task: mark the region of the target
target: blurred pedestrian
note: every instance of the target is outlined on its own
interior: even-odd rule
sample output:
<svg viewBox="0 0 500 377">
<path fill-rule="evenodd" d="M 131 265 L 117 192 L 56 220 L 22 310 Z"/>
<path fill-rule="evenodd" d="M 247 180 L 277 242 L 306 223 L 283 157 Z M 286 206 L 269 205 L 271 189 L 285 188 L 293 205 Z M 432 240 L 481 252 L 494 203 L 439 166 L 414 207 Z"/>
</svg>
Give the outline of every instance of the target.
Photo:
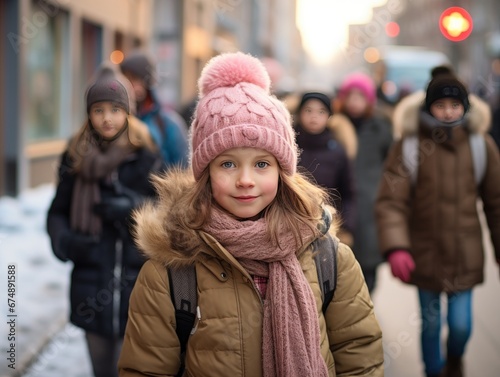
<svg viewBox="0 0 500 377">
<path fill-rule="evenodd" d="M 500 149 L 500 96 L 499 94 L 497 102 L 497 106 L 493 109 L 493 115 L 492 126 L 490 132 L 490 133 L 494 140 L 498 148 Z"/>
<path fill-rule="evenodd" d="M 392 119 L 394 137 L 396 140 L 400 138 L 405 129 L 414 127 L 414 120 L 416 116 L 415 112 L 418 112 L 425 100 L 426 92 L 424 89 L 418 90 L 406 96 L 395 106 Z M 472 114 L 478 113 L 482 115 L 479 120 L 481 124 L 477 125 L 483 129 L 488 129 L 491 119 L 491 114 L 488 103 L 473 93 L 469 93 L 468 98 L 471 106 Z M 448 65 L 439 65 L 432 68 L 430 75 L 430 80 L 442 76 L 456 75 L 452 67 Z M 476 121 L 474 115 L 471 120 Z"/>
<path fill-rule="evenodd" d="M 374 291 L 377 275 L 377 268 L 382 261 L 378 247 L 374 212 L 374 207 L 377 190 L 382 173 L 383 164 L 393 140 L 391 124 L 376 112 L 376 89 L 372 78 L 363 73 L 356 72 L 347 76 L 342 82 L 339 89 L 336 104 L 338 111 L 349 119 L 351 124 L 342 121 L 342 127 L 336 126 L 336 132 L 354 136 L 356 140 L 349 143 L 355 144 L 354 171 L 354 179 L 356 186 L 356 222 L 354 232 L 353 250 L 361 266 L 370 292 Z M 341 128 L 349 128 L 350 124 L 354 127 L 355 133 Z M 342 137 L 347 140 L 350 137 Z"/>
<path fill-rule="evenodd" d="M 376 206 L 377 223 L 381 250 L 391 267 L 392 274 L 400 280 L 417 286 L 422 320 L 421 347 L 426 376 L 463 377 L 462 361 L 472 328 L 472 288 L 483 281 L 484 257 L 481 226 L 478 212 L 477 199 L 481 197 L 497 260 L 500 260 L 500 157 L 494 142 L 486 132 L 488 125 L 485 121 L 488 117 L 481 107 L 473 108 L 465 87 L 454 75 L 440 75 L 429 82 L 423 104 L 406 111 L 407 128 L 403 129 L 402 139 L 394 145 L 386 162 Z M 448 334 L 445 359 L 441 349 L 441 296 L 444 292 L 447 298 L 447 316 Z"/>
<path fill-rule="evenodd" d="M 154 191 L 149 180 L 149 174 L 161 170 L 162 161 L 145 125 L 130 116 L 130 102 L 126 87 L 109 69 L 103 69 L 87 90 L 85 98 L 88 118 L 70 142 L 68 147 L 61 157 L 57 190 L 48 212 L 47 229 L 55 256 L 63 261 L 71 261 L 73 265 L 70 294 L 70 322 L 84 330 L 93 370 L 96 377 L 117 376 L 117 362 L 121 347 L 127 319 L 129 297 L 140 269 L 145 260 L 135 246 L 129 230 L 130 214 L 145 198 L 154 196 Z"/>
<path fill-rule="evenodd" d="M 135 92 L 135 96 L 137 104 L 137 117 L 146 123 L 155 142 L 158 146 L 167 168 L 174 166 L 186 167 L 188 154 L 187 132 L 187 128 L 183 118 L 172 110 L 168 110 L 164 109 L 158 99 L 154 88 L 157 82 L 156 63 L 151 55 L 141 50 L 135 50 L 126 56 L 120 67 L 123 73 L 131 82 Z"/>
<path fill-rule="evenodd" d="M 311 183 L 296 171 L 297 151 L 290 116 L 283 104 L 270 94 L 269 76 L 259 60 L 243 53 L 227 53 L 213 58 L 204 69 L 199 80 L 200 97 L 192 127 L 192 171 L 171 172 L 154 180 L 161 197 L 160 205 L 147 205 L 135 216 L 138 243 L 151 259 L 145 264 L 131 298 L 130 316 L 119 364 L 121 376 L 176 375 L 181 365 L 181 347 L 176 332 L 178 325 L 170 290 L 171 276 L 166 268 L 194 268 L 197 284 L 197 318 L 188 340 L 185 356 L 185 376 L 324 376 L 347 375 L 383 376 L 383 355 L 381 333 L 361 271 L 350 248 L 340 243 L 337 250 L 337 288 L 325 314 L 321 309 L 322 299 L 311 244 L 314 240 L 327 238 L 330 225 L 323 207 L 328 197 L 324 189 Z"/>
<path fill-rule="evenodd" d="M 297 134 L 296 139 L 300 152 L 299 166 L 303 167 L 314 179 L 316 183 L 328 190 L 330 201 L 339 212 L 342 219 L 341 228 L 338 233 L 339 239 L 351 247 L 353 239 L 352 235 L 355 227 L 355 194 L 352 163 L 348 158 L 344 147 L 335 139 L 334 134 L 327 126 L 329 119 L 332 115 L 331 100 L 326 94 L 318 92 L 308 92 L 303 95 L 299 104 L 294 124 L 295 130 Z"/>
</svg>

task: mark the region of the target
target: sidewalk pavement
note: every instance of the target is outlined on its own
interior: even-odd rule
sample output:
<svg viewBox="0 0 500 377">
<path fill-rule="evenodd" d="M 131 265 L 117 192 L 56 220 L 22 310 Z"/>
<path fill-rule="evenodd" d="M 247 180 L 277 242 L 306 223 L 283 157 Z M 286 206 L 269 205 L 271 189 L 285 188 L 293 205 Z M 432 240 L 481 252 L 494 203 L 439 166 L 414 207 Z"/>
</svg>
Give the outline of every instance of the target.
<svg viewBox="0 0 500 377">
<path fill-rule="evenodd" d="M 383 264 L 379 269 L 378 285 L 374 292 L 373 297 L 376 313 L 383 331 L 386 377 L 421 377 L 425 376 L 420 350 L 420 317 L 417 290 L 413 287 L 402 283 L 392 276 L 388 264 Z M 489 234 L 486 230 L 484 234 L 486 259 L 485 276 L 485 283 L 473 289 L 473 326 L 471 338 L 467 346 L 464 363 L 466 377 L 498 377 L 500 373 L 500 271 L 493 254 L 492 246 L 489 240 Z M 443 345 L 445 341 L 446 329 L 443 334 Z"/>
</svg>

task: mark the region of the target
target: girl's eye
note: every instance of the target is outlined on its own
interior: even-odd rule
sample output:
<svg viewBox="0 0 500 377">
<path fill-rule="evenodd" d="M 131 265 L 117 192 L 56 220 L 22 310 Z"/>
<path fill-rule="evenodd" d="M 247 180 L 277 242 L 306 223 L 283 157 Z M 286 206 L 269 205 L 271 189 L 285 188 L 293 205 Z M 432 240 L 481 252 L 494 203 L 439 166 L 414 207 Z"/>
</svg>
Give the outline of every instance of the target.
<svg viewBox="0 0 500 377">
<path fill-rule="evenodd" d="M 263 169 L 267 167 L 268 165 L 269 167 L 269 163 L 262 161 L 260 161 L 256 163 L 256 165 L 259 169 Z"/>
<path fill-rule="evenodd" d="M 102 109 L 100 108 L 95 108 L 94 111 L 96 113 L 101 113 L 102 111 Z"/>
<path fill-rule="evenodd" d="M 222 167 L 227 169 L 235 166 L 233 162 L 229 161 L 226 161 L 221 164 Z"/>
</svg>

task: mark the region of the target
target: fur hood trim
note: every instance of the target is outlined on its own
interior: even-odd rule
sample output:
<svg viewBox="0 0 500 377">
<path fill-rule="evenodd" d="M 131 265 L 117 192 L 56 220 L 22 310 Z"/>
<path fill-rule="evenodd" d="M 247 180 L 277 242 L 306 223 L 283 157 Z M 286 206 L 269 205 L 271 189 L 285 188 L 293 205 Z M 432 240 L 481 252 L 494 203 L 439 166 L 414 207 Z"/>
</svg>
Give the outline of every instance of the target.
<svg viewBox="0 0 500 377">
<path fill-rule="evenodd" d="M 414 134 L 418 131 L 421 107 L 425 99 L 425 91 L 418 91 L 403 98 L 399 104 L 395 108 L 393 116 L 393 125 L 396 139 L 399 139 L 400 137 Z M 489 131 L 491 123 L 491 111 L 487 103 L 474 94 L 469 94 L 470 108 L 467 114 L 468 118 L 468 127 L 470 131 L 483 134 Z"/>
<path fill-rule="evenodd" d="M 351 122 L 348 117 L 342 114 L 338 113 L 334 113 L 328 120 L 328 125 L 329 129 L 333 132 L 337 141 L 343 146 L 346 151 L 347 155 L 350 160 L 354 160 L 357 154 L 358 142 L 356 132 Z"/>
<path fill-rule="evenodd" d="M 139 249 L 150 259 L 156 260 L 165 265 L 182 265 L 194 263 L 201 251 L 202 241 L 198 232 L 190 228 L 183 227 L 176 219 L 183 215 L 184 208 L 181 208 L 180 199 L 194 186 L 194 179 L 191 172 L 173 169 L 168 172 L 152 177 L 152 181 L 158 196 L 156 201 L 148 201 L 133 213 L 134 220 L 133 235 Z"/>
</svg>

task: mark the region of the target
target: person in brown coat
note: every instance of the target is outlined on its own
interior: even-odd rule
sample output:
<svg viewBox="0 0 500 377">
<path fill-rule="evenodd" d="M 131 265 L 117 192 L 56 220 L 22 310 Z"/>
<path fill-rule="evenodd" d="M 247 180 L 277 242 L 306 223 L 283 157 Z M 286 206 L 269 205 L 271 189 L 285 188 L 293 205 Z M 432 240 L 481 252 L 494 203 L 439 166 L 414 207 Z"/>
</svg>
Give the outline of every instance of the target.
<svg viewBox="0 0 500 377">
<path fill-rule="evenodd" d="M 477 201 L 481 198 L 497 260 L 500 260 L 500 159 L 498 151 L 491 137 L 486 134 L 488 114 L 480 107 L 471 107 L 465 86 L 453 75 L 440 76 L 432 79 L 427 88 L 424 104 L 414 104 L 405 110 L 405 128 L 401 139 L 392 148 L 385 164 L 376 204 L 376 216 L 381 251 L 390 264 L 393 275 L 404 282 L 417 285 L 422 319 L 421 348 L 427 376 L 440 376 L 443 370 L 446 377 L 463 376 L 462 358 L 472 330 L 472 288 L 483 281 L 484 255 Z M 441 352 L 441 320 L 440 297 L 444 292 L 448 300 L 447 318 L 449 333 L 447 343 L 446 364 Z M 417 136 L 418 145 L 414 164 L 408 164 L 404 151 L 406 139 Z M 483 163 L 473 157 L 479 147 L 471 141 L 476 133 L 482 141 Z M 484 168 L 484 174 L 476 179 L 481 164 Z"/>
<path fill-rule="evenodd" d="M 160 201 L 145 206 L 135 214 L 137 244 L 149 256 L 130 299 L 129 319 L 118 367 L 120 376 L 176 376 L 181 366 L 181 345 L 176 333 L 176 316 L 170 293 L 169 271 L 166 267 L 194 266 L 197 285 L 197 316 L 186 346 L 184 376 L 207 376 L 290 377 L 363 376 L 382 377 L 384 373 L 382 335 L 360 267 L 349 248 L 340 242 L 337 254 L 337 285 L 327 309 L 323 314 L 321 290 L 311 245 L 329 230 L 324 218 L 327 193 L 296 171 L 298 154 L 290 116 L 283 103 L 270 94 L 269 76 L 259 60 L 243 53 L 226 53 L 213 58 L 204 69 L 199 81 L 200 96 L 191 130 L 191 171 L 171 171 L 155 180 Z"/>
</svg>

